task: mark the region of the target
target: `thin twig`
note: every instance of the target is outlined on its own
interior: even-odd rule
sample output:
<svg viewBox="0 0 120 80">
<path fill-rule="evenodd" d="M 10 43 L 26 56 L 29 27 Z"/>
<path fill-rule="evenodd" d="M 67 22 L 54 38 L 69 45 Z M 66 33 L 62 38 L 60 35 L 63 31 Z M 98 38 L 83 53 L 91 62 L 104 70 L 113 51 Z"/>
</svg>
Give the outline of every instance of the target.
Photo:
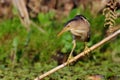
<svg viewBox="0 0 120 80">
<path fill-rule="evenodd" d="M 35 27 L 40 31 L 45 34 L 46 34 L 46 31 L 44 30 L 35 23 L 32 21 L 31 20 L 31 24 Z"/>
<path fill-rule="evenodd" d="M 71 63 L 77 60 L 81 57 L 87 55 L 85 54 L 89 54 L 90 51 L 92 51 L 101 46 L 115 37 L 116 37 L 120 34 L 120 30 L 119 30 L 115 32 L 109 36 L 105 38 L 96 44 L 91 47 L 87 50 L 78 54 L 78 55 L 74 57 L 70 60 L 68 61 L 70 62 L 66 62 L 58 66 L 43 74 L 34 79 L 35 80 L 40 80 L 51 74 L 64 67 L 70 63 Z"/>
</svg>

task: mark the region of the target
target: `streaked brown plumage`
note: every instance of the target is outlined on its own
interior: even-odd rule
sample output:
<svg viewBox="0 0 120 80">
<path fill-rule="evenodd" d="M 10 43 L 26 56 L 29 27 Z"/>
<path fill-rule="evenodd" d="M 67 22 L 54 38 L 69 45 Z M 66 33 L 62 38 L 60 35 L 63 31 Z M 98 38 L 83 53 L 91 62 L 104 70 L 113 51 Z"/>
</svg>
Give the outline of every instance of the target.
<svg viewBox="0 0 120 80">
<path fill-rule="evenodd" d="M 88 42 L 90 38 L 90 25 L 86 18 L 82 15 L 77 15 L 72 19 L 70 20 L 66 23 L 64 28 L 63 29 L 58 35 L 59 36 L 64 33 L 64 32 L 69 31 L 72 33 L 73 37 L 73 47 L 70 54 L 68 60 L 72 55 L 73 51 L 76 45 L 76 40 L 86 42 Z"/>
</svg>

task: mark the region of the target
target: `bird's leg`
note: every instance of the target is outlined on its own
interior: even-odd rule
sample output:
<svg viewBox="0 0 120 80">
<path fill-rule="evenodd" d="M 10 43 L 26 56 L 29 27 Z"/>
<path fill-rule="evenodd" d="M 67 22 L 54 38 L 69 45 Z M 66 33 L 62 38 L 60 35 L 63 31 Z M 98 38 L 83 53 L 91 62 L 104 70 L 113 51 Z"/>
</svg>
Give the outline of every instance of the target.
<svg viewBox="0 0 120 80">
<path fill-rule="evenodd" d="M 87 46 L 87 42 L 85 42 L 85 46 L 84 51 L 89 51 L 90 52 L 91 51 L 89 47 Z"/>
<path fill-rule="evenodd" d="M 75 39 L 71 42 L 73 43 L 73 47 L 71 51 L 67 60 L 68 63 L 69 61 L 72 57 L 72 54 L 76 46 L 76 42 Z"/>
</svg>

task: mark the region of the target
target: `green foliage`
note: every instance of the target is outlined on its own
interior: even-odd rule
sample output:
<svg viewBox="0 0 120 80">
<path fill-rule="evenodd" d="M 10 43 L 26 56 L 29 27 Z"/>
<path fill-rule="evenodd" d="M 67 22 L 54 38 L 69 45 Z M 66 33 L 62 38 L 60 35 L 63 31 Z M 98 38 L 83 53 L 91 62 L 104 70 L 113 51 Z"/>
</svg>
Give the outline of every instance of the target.
<svg viewBox="0 0 120 80">
<path fill-rule="evenodd" d="M 67 54 L 71 51 L 72 45 L 72 37 L 69 32 L 67 32 L 61 36 L 62 37 L 57 38 L 57 35 L 63 27 L 65 22 L 76 15 L 78 13 L 85 15 L 91 24 L 91 39 L 88 45 L 91 46 L 98 42 L 102 39 L 104 38 L 104 16 L 100 15 L 94 17 L 91 15 L 89 10 L 83 11 L 79 9 L 75 9 L 70 12 L 70 14 L 67 18 L 65 17 L 60 21 L 54 20 L 54 14 L 56 14 L 52 11 L 46 14 L 42 13 L 39 14 L 36 20 L 38 19 L 39 25 L 44 26 L 43 28 L 46 30 L 46 34 L 43 34 L 33 27 L 30 28 L 32 28 L 30 33 L 26 31 L 24 27 L 21 24 L 18 18 L 16 18 L 9 20 L 9 19 L 4 21 L 0 23 L 0 79 L 5 80 L 32 80 L 37 76 L 44 73 L 53 68 L 57 66 L 57 61 L 53 60 L 52 56 L 58 53 L 59 50 L 62 53 Z M 120 72 L 120 67 L 119 63 L 113 61 L 112 59 L 112 55 L 111 54 L 113 50 L 118 51 L 120 47 L 118 44 L 120 43 L 119 38 L 116 38 L 111 44 L 109 41 L 109 45 L 107 44 L 104 46 L 99 48 L 94 51 L 89 55 L 78 61 L 72 65 L 66 67 L 45 78 L 45 80 L 86 80 L 87 75 L 93 75 L 98 74 L 102 75 L 106 78 L 113 76 L 119 76 Z M 77 46 L 75 50 L 77 54 L 83 50 L 84 46 L 83 42 L 77 42 Z M 11 67 L 12 63 L 11 56 L 12 50 L 16 56 L 14 67 Z M 120 22 L 119 18 L 118 20 L 117 18 L 116 24 Z"/>
<path fill-rule="evenodd" d="M 39 13 L 38 18 L 38 19 L 41 25 L 42 24 L 43 26 L 47 26 L 52 24 L 51 20 L 53 20 L 55 13 L 54 11 L 51 11 L 46 14 L 44 13 Z"/>
</svg>

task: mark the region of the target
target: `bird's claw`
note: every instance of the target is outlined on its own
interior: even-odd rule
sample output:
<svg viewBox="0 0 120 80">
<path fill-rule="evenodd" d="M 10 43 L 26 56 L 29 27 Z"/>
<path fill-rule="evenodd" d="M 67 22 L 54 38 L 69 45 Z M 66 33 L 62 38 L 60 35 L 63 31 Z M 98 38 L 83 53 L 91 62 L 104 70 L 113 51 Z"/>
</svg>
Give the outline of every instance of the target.
<svg viewBox="0 0 120 80">
<path fill-rule="evenodd" d="M 86 54 L 90 54 L 88 53 L 92 50 L 87 46 L 85 46 L 84 51 Z"/>
<path fill-rule="evenodd" d="M 70 54 L 67 60 L 68 64 L 70 60 L 71 59 L 73 58 L 72 54 Z"/>
</svg>

